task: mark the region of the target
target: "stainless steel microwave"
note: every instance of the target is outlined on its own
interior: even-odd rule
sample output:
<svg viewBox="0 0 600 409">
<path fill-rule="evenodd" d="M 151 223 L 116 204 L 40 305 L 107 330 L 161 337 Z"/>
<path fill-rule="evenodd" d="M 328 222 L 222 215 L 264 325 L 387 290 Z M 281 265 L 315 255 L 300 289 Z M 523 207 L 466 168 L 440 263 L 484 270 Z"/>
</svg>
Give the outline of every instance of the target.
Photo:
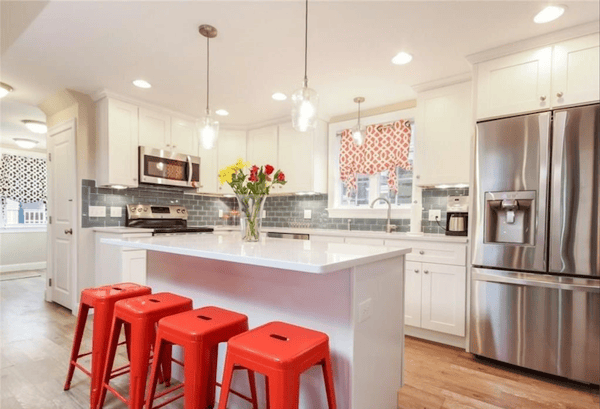
<svg viewBox="0 0 600 409">
<path fill-rule="evenodd" d="M 201 159 L 199 157 L 177 153 L 164 150 L 140 146 L 139 149 L 139 181 L 143 183 L 192 188 L 198 187 L 200 179 L 200 163 Z"/>
</svg>

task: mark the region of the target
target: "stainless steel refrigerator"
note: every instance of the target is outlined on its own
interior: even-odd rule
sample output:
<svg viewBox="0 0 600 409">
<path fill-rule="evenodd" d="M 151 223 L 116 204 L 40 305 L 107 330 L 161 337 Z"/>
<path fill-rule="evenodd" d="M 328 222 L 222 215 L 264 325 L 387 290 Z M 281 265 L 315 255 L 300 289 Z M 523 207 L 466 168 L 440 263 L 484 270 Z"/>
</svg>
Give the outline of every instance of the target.
<svg viewBox="0 0 600 409">
<path fill-rule="evenodd" d="M 588 383 L 600 384 L 600 104 L 584 106 L 481 122 L 477 124 L 473 220 L 472 227 L 472 267 L 470 346 L 472 353 L 532 369 Z"/>
</svg>

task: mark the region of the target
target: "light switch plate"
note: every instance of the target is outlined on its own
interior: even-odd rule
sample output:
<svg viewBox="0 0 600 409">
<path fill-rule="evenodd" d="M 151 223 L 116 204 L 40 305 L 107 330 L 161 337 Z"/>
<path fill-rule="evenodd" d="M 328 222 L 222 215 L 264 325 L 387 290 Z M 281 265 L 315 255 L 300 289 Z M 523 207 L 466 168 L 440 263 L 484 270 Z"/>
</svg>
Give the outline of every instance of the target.
<svg viewBox="0 0 600 409">
<path fill-rule="evenodd" d="M 428 212 L 429 217 L 428 221 L 436 221 L 436 216 L 437 218 L 437 220 L 441 220 L 441 210 L 437 209 L 436 209 L 429 210 L 429 214 Z"/>
<path fill-rule="evenodd" d="M 117 218 L 123 217 L 122 216 L 122 208 L 120 207 L 116 207 L 112 206 L 110 209 L 110 217 Z"/>
<path fill-rule="evenodd" d="M 220 209 L 218 211 L 218 217 L 222 218 L 223 216 L 223 211 L 224 210 Z"/>
<path fill-rule="evenodd" d="M 89 217 L 106 217 L 106 206 L 89 206 Z"/>
<path fill-rule="evenodd" d="M 310 219 L 312 216 L 312 210 L 310 209 L 305 209 L 304 212 L 304 219 Z"/>
</svg>

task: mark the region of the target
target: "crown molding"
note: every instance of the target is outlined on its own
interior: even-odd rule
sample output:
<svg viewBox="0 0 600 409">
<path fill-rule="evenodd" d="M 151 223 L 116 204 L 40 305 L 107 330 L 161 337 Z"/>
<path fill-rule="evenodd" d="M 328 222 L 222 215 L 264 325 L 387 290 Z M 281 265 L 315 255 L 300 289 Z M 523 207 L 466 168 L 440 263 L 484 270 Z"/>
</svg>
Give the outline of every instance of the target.
<svg viewBox="0 0 600 409">
<path fill-rule="evenodd" d="M 466 72 L 460 74 L 431 81 L 414 85 L 411 86 L 414 91 L 418 93 L 429 90 L 471 81 L 472 77 L 472 72 Z"/>
<path fill-rule="evenodd" d="M 472 65 L 500 57 L 532 49 L 551 45 L 563 41 L 600 32 L 600 19 L 592 22 L 545 34 L 494 48 L 466 56 L 466 60 Z"/>
</svg>

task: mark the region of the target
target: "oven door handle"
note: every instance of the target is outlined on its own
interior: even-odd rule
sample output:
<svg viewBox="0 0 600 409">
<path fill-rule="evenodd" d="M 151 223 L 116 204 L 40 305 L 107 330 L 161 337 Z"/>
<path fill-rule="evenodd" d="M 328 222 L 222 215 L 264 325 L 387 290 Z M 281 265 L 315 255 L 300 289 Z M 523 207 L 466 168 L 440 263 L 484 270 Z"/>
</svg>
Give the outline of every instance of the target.
<svg viewBox="0 0 600 409">
<path fill-rule="evenodd" d="M 193 169 L 192 161 L 190 156 L 188 154 L 187 158 L 188 168 L 188 179 L 187 181 L 189 186 L 191 186 Z"/>
</svg>

